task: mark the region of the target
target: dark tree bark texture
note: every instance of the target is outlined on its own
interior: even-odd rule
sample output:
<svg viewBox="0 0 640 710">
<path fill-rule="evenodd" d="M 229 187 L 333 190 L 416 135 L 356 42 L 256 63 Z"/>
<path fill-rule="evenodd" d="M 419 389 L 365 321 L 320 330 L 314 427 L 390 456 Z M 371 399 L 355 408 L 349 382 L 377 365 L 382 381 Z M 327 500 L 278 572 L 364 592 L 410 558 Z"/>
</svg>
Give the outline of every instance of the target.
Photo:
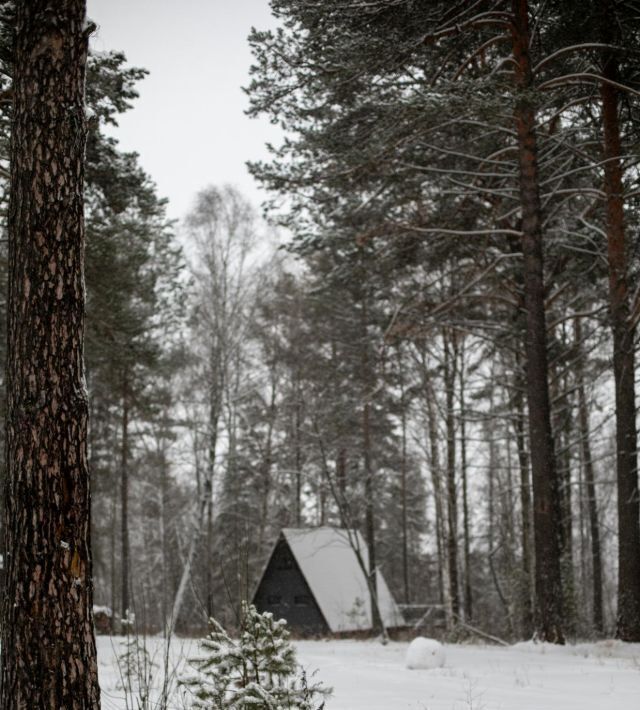
<svg viewBox="0 0 640 710">
<path fill-rule="evenodd" d="M 536 581 L 536 630 L 541 640 L 557 643 L 564 643 L 560 554 L 560 538 L 558 496 L 559 491 L 551 426 L 549 396 L 543 260 L 543 242 L 535 125 L 536 121 L 535 110 L 527 94 L 532 87 L 532 75 L 529 50 L 528 0 L 513 0 L 513 17 L 512 34 L 516 84 L 519 92 L 515 108 L 515 121 L 517 134 L 520 174 L 520 196 L 522 212 L 522 246 L 524 261 L 524 296 L 527 319 L 526 333 L 527 389 L 534 511 L 534 533 Z"/>
<path fill-rule="evenodd" d="M 465 368 L 464 341 L 460 350 L 460 365 L 458 369 L 459 379 L 460 415 L 459 419 L 460 429 L 460 451 L 463 521 L 464 559 L 465 568 L 464 585 L 464 611 L 466 620 L 470 621 L 473 617 L 473 600 L 471 578 L 470 524 L 470 514 L 468 493 L 466 423 L 465 414 L 466 410 L 465 399 L 465 387 L 466 383 Z"/>
<path fill-rule="evenodd" d="M 604 142 L 604 187 L 606 202 L 609 280 L 609 308 L 613 339 L 613 361 L 615 385 L 618 517 L 618 593 L 617 636 L 624 641 L 640 642 L 640 505 L 638 487 L 635 387 L 634 331 L 629 318 L 629 289 L 627 277 L 627 254 L 624 218 L 622 154 L 618 110 L 618 90 L 610 83 L 602 82 L 601 89 Z M 606 78 L 616 82 L 619 78 L 614 53 L 606 53 L 603 73 Z M 605 32 L 604 40 L 610 40 Z"/>
<path fill-rule="evenodd" d="M 84 305 L 84 237 L 83 190 L 86 125 L 84 110 L 84 80 L 88 41 L 84 0 L 22 0 L 18 5 L 15 54 L 9 222 L 8 356 L 7 363 L 7 473 L 5 490 L 7 575 L 3 612 L 0 704 L 1 710 L 95 709 L 100 707 L 92 608 L 89 475 L 87 461 L 87 403 L 83 359 Z"/>
<path fill-rule="evenodd" d="M 451 605 L 454 618 L 457 622 L 460 615 L 460 607 L 458 573 L 458 517 L 456 471 L 456 449 L 454 401 L 457 357 L 455 344 L 452 342 L 456 335 L 448 336 L 446 331 L 443 335 L 444 351 L 444 376 L 446 403 L 447 461 L 447 521 L 448 525 L 447 550 L 449 565 L 449 578 Z"/>
<path fill-rule="evenodd" d="M 588 506 L 591 548 L 592 568 L 593 621 L 594 630 L 600 634 L 604 632 L 602 566 L 599 521 L 595 481 L 595 470 L 591 451 L 589 417 L 585 386 L 581 319 L 577 316 L 574 322 L 575 341 L 578 354 L 576 365 L 576 378 L 578 394 L 578 413 L 582 459 Z"/>
<path fill-rule="evenodd" d="M 385 633 L 378 604 L 376 545 L 375 538 L 375 516 L 374 507 L 375 487 L 372 457 L 372 449 L 370 411 L 371 405 L 370 400 L 372 388 L 373 375 L 369 358 L 367 330 L 368 320 L 367 296 L 363 293 L 361 314 L 362 344 L 363 399 L 362 424 L 362 438 L 365 492 L 365 534 L 368 551 L 369 563 L 369 588 L 371 597 L 372 625 L 375 633 Z"/>
<path fill-rule="evenodd" d="M 125 375 L 123 383 L 121 433 L 121 462 L 120 473 L 121 479 L 120 484 L 121 504 L 121 617 L 123 621 L 128 618 L 130 604 L 129 597 L 129 565 L 129 517 L 128 513 L 129 503 L 129 407 L 127 375 Z"/>
<path fill-rule="evenodd" d="M 516 396 L 515 394 L 516 416 L 514 420 L 520 477 L 519 485 L 521 509 L 522 585 L 521 603 L 522 607 L 521 622 L 521 632 L 524 639 L 530 638 L 533 632 L 533 606 L 532 601 L 534 584 L 532 584 L 534 568 L 531 549 L 531 505 L 529 465 L 529 460 L 526 445 L 524 399 L 521 390 L 523 384 L 518 376 L 515 385 Z"/>
</svg>

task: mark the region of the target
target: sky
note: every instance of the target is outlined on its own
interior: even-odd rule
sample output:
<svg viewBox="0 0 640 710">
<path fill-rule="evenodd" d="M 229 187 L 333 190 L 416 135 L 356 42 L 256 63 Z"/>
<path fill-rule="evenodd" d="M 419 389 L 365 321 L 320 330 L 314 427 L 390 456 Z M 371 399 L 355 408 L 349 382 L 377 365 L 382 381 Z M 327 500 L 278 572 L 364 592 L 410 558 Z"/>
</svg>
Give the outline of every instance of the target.
<svg viewBox="0 0 640 710">
<path fill-rule="evenodd" d="M 263 29 L 275 26 L 266 0 L 95 0 L 88 0 L 88 15 L 99 27 L 92 40 L 93 50 L 123 50 L 130 64 L 148 69 L 151 74 L 139 84 L 140 97 L 132 110 L 120 117 L 119 126 L 114 132 L 124 150 L 138 152 L 142 166 L 157 184 L 159 196 L 169 198 L 168 215 L 179 220 L 187 213 L 197 192 L 207 185 L 235 184 L 257 207 L 265 197 L 247 171 L 245 161 L 266 157 L 265 142 L 278 140 L 278 130 L 265 119 L 250 119 L 244 113 L 249 101 L 240 88 L 247 83 L 251 59 L 247 36 L 252 26 Z"/>
</svg>

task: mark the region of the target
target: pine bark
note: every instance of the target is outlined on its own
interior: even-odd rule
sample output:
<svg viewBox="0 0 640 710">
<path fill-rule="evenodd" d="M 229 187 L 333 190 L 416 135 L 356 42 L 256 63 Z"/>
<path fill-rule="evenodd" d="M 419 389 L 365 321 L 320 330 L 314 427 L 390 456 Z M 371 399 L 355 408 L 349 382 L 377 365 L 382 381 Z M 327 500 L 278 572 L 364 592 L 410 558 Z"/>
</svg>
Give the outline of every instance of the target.
<svg viewBox="0 0 640 710">
<path fill-rule="evenodd" d="M 459 384 L 460 392 L 460 453 L 462 496 L 464 547 L 464 563 L 465 567 L 464 588 L 464 611 L 466 620 L 470 621 L 473 617 L 473 601 L 471 577 L 470 527 L 470 514 L 468 496 L 467 453 L 466 422 L 465 381 L 464 342 L 460 350 Z"/>
<path fill-rule="evenodd" d="M 604 140 L 604 190 L 606 197 L 606 206 L 609 284 L 609 307 L 613 341 L 613 356 L 616 410 L 616 459 L 618 507 L 618 593 L 617 636 L 624 641 L 640 642 L 640 505 L 638 489 L 636 408 L 635 399 L 635 379 L 634 330 L 630 322 L 629 311 L 630 296 L 627 275 L 627 253 L 624 215 L 622 155 L 618 109 L 618 90 L 608 82 L 601 82 L 601 91 Z M 606 53 L 603 71 L 604 78 L 618 82 L 618 72 L 614 53 Z M 605 42 L 610 39 L 605 32 Z"/>
<path fill-rule="evenodd" d="M 88 40 L 84 0 L 18 2 L 14 65 L 9 240 L 6 479 L 5 491 L 7 575 L 3 610 L 0 703 L 1 710 L 98 709 L 100 705 L 92 611 L 92 564 L 90 550 L 90 503 L 87 440 L 88 403 L 83 362 L 84 316 L 84 234 L 83 195 L 85 142 L 84 85 Z"/>
<path fill-rule="evenodd" d="M 534 568 L 531 547 L 531 485 L 529 469 L 529 460 L 526 445 L 524 400 L 521 390 L 521 382 L 519 377 L 516 382 L 516 415 L 514 422 L 520 477 L 520 497 L 522 522 L 521 531 L 522 562 L 521 625 L 522 638 L 530 638 L 533 632 L 533 605 L 532 601 L 534 584 Z"/>
<path fill-rule="evenodd" d="M 518 91 L 514 114 L 517 136 L 520 177 L 520 198 L 522 213 L 522 246 L 524 261 L 524 278 L 525 306 L 527 313 L 526 342 L 529 427 L 534 506 L 534 536 L 536 567 L 536 621 L 537 633 L 541 640 L 557 643 L 564 643 L 560 555 L 558 495 L 558 485 L 551 425 L 548 375 L 543 258 L 543 242 L 536 133 L 536 114 L 529 93 L 533 86 L 529 47 L 530 39 L 527 0 L 513 0 L 512 40 L 516 83 Z"/>
<path fill-rule="evenodd" d="M 128 514 L 129 496 L 129 408 L 127 380 L 125 376 L 123 388 L 121 428 L 121 450 L 120 473 L 121 515 L 121 618 L 123 623 L 128 616 L 130 604 L 129 599 L 129 518 Z"/>
<path fill-rule="evenodd" d="M 372 623 L 374 632 L 381 632 L 383 628 L 378 602 L 376 545 L 375 538 L 374 495 L 375 495 L 371 454 L 370 409 L 370 403 L 366 401 L 363 408 L 363 448 L 365 475 L 365 528 L 369 562 L 369 583 L 371 594 Z"/>
<path fill-rule="evenodd" d="M 302 396 L 299 379 L 299 371 L 296 374 L 294 415 L 294 437 L 295 471 L 295 519 L 296 527 L 302 528 L 302 466 L 301 432 L 302 424 L 301 401 Z"/>
<path fill-rule="evenodd" d="M 444 512 L 437 424 L 435 406 L 436 399 L 432 384 L 424 364 L 424 396 L 426 408 L 430 457 L 430 470 L 432 482 L 436 521 L 435 529 L 436 535 L 438 583 L 439 600 L 445 610 L 447 630 L 452 629 L 453 619 L 448 582 L 448 558 L 444 551 L 445 533 L 445 516 Z"/>
<path fill-rule="evenodd" d="M 398 352 L 399 378 L 401 397 L 400 401 L 401 411 L 401 474 L 400 478 L 402 557 L 403 599 L 405 604 L 410 604 L 409 555 L 407 480 L 407 469 L 408 465 L 407 454 L 407 410 L 408 404 L 406 395 L 405 376 L 405 364 L 400 349 Z"/>
<path fill-rule="evenodd" d="M 449 578 L 451 605 L 454 619 L 458 620 L 460 613 L 460 601 L 458 587 L 458 524 L 456 470 L 456 447 L 454 402 L 457 359 L 455 353 L 454 335 L 448 336 L 445 331 L 444 338 L 444 376 L 446 407 L 447 463 L 447 523 L 448 527 L 447 544 L 447 550 L 449 565 Z"/>
<path fill-rule="evenodd" d="M 386 634 L 378 603 L 376 544 L 375 537 L 375 514 L 374 509 L 375 487 L 372 457 L 372 447 L 370 414 L 371 406 L 370 399 L 373 388 L 373 376 L 368 349 L 369 345 L 367 336 L 368 314 L 366 295 L 362 296 L 361 318 L 362 338 L 362 360 L 363 384 L 362 435 L 365 493 L 365 530 L 369 561 L 369 586 L 371 601 L 373 632 Z"/>
<path fill-rule="evenodd" d="M 590 443 L 590 435 L 589 416 L 585 389 L 581 318 L 576 317 L 574 323 L 574 334 L 578 355 L 576 363 L 576 380 L 578 399 L 578 414 L 582 460 L 587 500 L 591 548 L 593 623 L 594 628 L 598 633 L 602 633 L 604 629 L 603 614 L 602 567 L 599 522 L 595 483 L 595 473 Z"/>
</svg>

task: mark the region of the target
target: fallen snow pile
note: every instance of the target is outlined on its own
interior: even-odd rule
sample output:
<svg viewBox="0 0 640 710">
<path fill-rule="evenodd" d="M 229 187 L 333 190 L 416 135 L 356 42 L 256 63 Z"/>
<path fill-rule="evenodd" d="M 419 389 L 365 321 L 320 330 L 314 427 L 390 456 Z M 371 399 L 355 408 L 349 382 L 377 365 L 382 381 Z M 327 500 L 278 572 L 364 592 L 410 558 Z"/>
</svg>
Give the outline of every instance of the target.
<svg viewBox="0 0 640 710">
<path fill-rule="evenodd" d="M 445 654 L 443 646 L 437 641 L 433 639 L 422 637 L 416 637 L 409 645 L 406 656 L 406 668 L 414 670 L 419 669 L 421 670 L 439 668 L 443 666 L 445 661 Z"/>
</svg>

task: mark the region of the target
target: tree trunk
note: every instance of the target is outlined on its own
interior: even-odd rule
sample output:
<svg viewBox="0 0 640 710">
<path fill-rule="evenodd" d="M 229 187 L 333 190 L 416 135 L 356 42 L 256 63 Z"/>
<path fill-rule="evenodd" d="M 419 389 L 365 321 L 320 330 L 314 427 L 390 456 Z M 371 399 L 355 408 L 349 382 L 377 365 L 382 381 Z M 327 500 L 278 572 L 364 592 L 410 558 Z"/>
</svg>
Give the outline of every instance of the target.
<svg viewBox="0 0 640 710">
<path fill-rule="evenodd" d="M 427 412 L 427 420 L 429 440 L 430 462 L 430 470 L 432 482 L 436 520 L 436 541 L 438 564 L 438 586 L 440 603 L 444 606 L 447 627 L 447 631 L 451 630 L 453 623 L 453 617 L 451 605 L 448 568 L 448 558 L 444 551 L 445 527 L 444 512 L 441 477 L 440 456 L 438 440 L 438 432 L 435 407 L 436 400 L 431 381 L 426 371 L 425 364 L 424 381 L 424 395 Z"/>
<path fill-rule="evenodd" d="M 588 509 L 591 549 L 593 610 L 593 627 L 600 634 L 604 631 L 603 618 L 602 569 L 598 511 L 595 484 L 595 474 L 590 445 L 589 417 L 585 390 L 581 319 L 577 316 L 574 321 L 574 332 L 577 352 L 576 374 L 578 397 L 578 414 L 583 467 Z"/>
<path fill-rule="evenodd" d="M 535 127 L 536 121 L 535 111 L 528 94 L 533 85 L 529 51 L 528 0 L 513 0 L 512 42 L 518 95 L 514 114 L 517 136 L 520 177 L 520 197 L 522 213 L 522 246 L 524 261 L 524 298 L 527 314 L 526 343 L 529 428 L 534 505 L 534 534 L 536 569 L 536 620 L 537 634 L 541 640 L 564 644 L 559 528 L 558 487 L 550 414 L 544 285 L 543 276 L 543 241 Z"/>
<path fill-rule="evenodd" d="M 369 568 L 368 572 L 370 580 L 372 616 L 372 624 L 374 632 L 379 633 L 383 628 L 377 601 L 378 595 L 376 571 L 377 567 L 375 537 L 374 498 L 375 494 L 374 490 L 373 471 L 371 460 L 370 410 L 370 403 L 366 401 L 363 408 L 363 447 L 365 478 L 365 529 L 369 561 Z"/>
<path fill-rule="evenodd" d="M 86 126 L 84 111 L 84 79 L 88 41 L 84 0 L 66 0 L 55 3 L 35 0 L 18 3 L 14 69 L 9 226 L 9 269 L 6 456 L 7 468 L 5 495 L 7 569 L 3 609 L 0 707 L 4 710 L 64 708 L 68 710 L 98 709 L 100 705 L 92 614 L 93 591 L 90 546 L 90 502 L 87 439 L 88 404 L 83 363 L 84 315 L 84 234 L 83 193 Z"/>
<path fill-rule="evenodd" d="M 268 425 L 265 446 L 265 451 L 261 467 L 261 496 L 260 519 L 258 534 L 257 553 L 262 557 L 269 514 L 269 499 L 271 492 L 272 480 L 273 438 L 276 415 L 276 405 L 277 389 L 275 376 L 271 379 L 271 390 Z"/>
<path fill-rule="evenodd" d="M 373 379 L 368 349 L 369 345 L 367 336 L 368 314 L 366 295 L 363 295 L 361 312 L 362 348 L 363 395 L 362 424 L 362 433 L 363 457 L 365 484 L 365 531 L 369 560 L 369 584 L 371 595 L 372 621 L 373 630 L 377 633 L 384 632 L 384 629 L 378 605 L 378 591 L 377 586 L 374 501 L 375 495 L 374 473 L 372 462 L 372 448 L 370 424 L 370 399 L 373 388 Z"/>
<path fill-rule="evenodd" d="M 128 440 L 129 408 L 126 378 L 123 389 L 121 431 L 121 461 L 120 469 L 121 479 L 120 483 L 121 503 L 121 618 L 123 622 L 129 613 L 129 538 L 128 515 L 129 488 L 128 471 L 128 455 L 129 445 Z"/>
<path fill-rule="evenodd" d="M 522 579 L 521 602 L 522 609 L 521 622 L 522 636 L 527 639 L 531 637 L 533 630 L 533 606 L 532 594 L 534 586 L 534 573 L 531 549 L 531 501 L 529 463 L 526 445 L 524 399 L 521 389 L 522 382 L 518 376 L 516 383 L 516 416 L 514 420 L 520 477 L 520 496 L 522 523 L 522 538 L 521 542 L 522 550 Z"/>
<path fill-rule="evenodd" d="M 213 512 L 213 493 L 212 484 L 215 475 L 218 435 L 220 406 L 219 402 L 220 394 L 212 384 L 210 395 L 209 410 L 208 455 L 208 471 L 207 475 L 208 487 L 208 497 L 206 503 L 206 543 L 205 566 L 206 601 L 206 611 L 208 619 L 213 618 L 214 614 L 213 603 Z"/>
<path fill-rule="evenodd" d="M 465 620 L 470 621 L 473 617 L 473 606 L 471 578 L 470 545 L 470 517 L 468 499 L 467 457 L 466 422 L 464 340 L 460 352 L 459 382 L 460 394 L 460 460 L 462 491 L 463 519 L 465 576 L 464 583 L 464 604 Z"/>
<path fill-rule="evenodd" d="M 295 399 L 294 430 L 295 454 L 295 520 L 297 529 L 302 527 L 302 461 L 301 438 L 302 415 L 301 414 L 301 391 L 299 383 L 299 373 L 296 373 Z"/>
<path fill-rule="evenodd" d="M 629 319 L 629 290 L 627 276 L 627 257 L 624 218 L 623 183 L 617 89 L 608 83 L 601 82 L 602 115 L 604 136 L 604 187 L 606 202 L 609 280 L 609 306 L 612 331 L 616 410 L 617 486 L 618 502 L 618 592 L 617 637 L 626 641 L 640 642 L 640 504 L 638 494 L 637 446 L 635 384 L 634 331 Z M 606 53 L 603 73 L 608 80 L 618 81 L 618 72 L 614 53 Z M 609 34 L 604 32 L 604 41 L 609 42 Z"/>
<path fill-rule="evenodd" d="M 110 540 L 110 605 L 113 612 L 117 609 L 117 577 L 116 552 L 118 535 L 117 528 L 117 486 L 114 485 L 111 495 L 111 501 Z"/>
<path fill-rule="evenodd" d="M 400 348 L 398 354 L 398 361 L 400 377 L 399 382 L 401 394 L 400 406 L 401 410 L 401 474 L 400 479 L 402 556 L 403 597 L 405 605 L 410 603 L 409 566 L 408 539 L 407 469 L 407 405 L 405 381 L 404 362 Z"/>
<path fill-rule="evenodd" d="M 162 610 L 162 618 L 165 619 L 168 612 L 168 585 L 169 575 L 167 522 L 167 516 L 169 504 L 169 474 L 165 443 L 161 439 L 159 443 L 160 463 L 160 479 L 159 514 L 161 555 L 162 583 L 161 596 Z M 165 418 L 168 419 L 168 413 L 165 409 Z"/>
<path fill-rule="evenodd" d="M 558 433 L 560 445 L 558 454 L 560 489 L 559 499 L 561 507 L 561 570 L 564 595 L 564 629 L 574 636 L 576 631 L 577 614 L 573 546 L 573 515 L 571 443 L 574 435 L 572 418 L 574 414 L 571 393 L 571 385 L 566 371 L 558 381 L 558 388 L 563 394 L 558 403 Z M 567 338 L 563 336 L 563 343 L 567 342 Z"/>
<path fill-rule="evenodd" d="M 451 342 L 456 335 L 448 335 L 445 331 L 443 335 L 444 355 L 444 374 L 446 409 L 447 465 L 447 521 L 448 525 L 447 546 L 451 606 L 454 619 L 458 619 L 460 614 L 460 605 L 458 588 L 457 493 L 455 464 L 456 466 L 456 446 L 454 400 L 455 392 L 456 366 L 455 345 Z"/>
<path fill-rule="evenodd" d="M 564 361 L 557 356 L 550 368 L 550 395 L 552 403 L 552 426 L 556 436 L 556 468 L 558 483 L 559 532 L 563 597 L 563 626 L 565 633 L 575 635 L 576 612 L 573 565 L 573 524 L 571 485 L 571 440 L 572 436 L 571 421 L 572 412 L 571 393 Z M 558 353 L 565 353 L 570 345 L 567 339 L 563 322 L 556 330 L 554 340 Z"/>
</svg>

